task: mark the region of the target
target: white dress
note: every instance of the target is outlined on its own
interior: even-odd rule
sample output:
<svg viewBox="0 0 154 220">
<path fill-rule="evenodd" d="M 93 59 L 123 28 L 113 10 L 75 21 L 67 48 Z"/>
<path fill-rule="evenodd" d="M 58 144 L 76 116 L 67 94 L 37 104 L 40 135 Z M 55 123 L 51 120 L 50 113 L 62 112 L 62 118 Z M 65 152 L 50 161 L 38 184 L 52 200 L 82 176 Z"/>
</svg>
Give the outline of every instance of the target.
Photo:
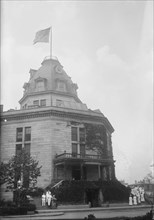
<svg viewBox="0 0 154 220">
<path fill-rule="evenodd" d="M 46 197 L 43 193 L 42 198 L 42 206 L 45 206 Z"/>
<path fill-rule="evenodd" d="M 135 195 L 133 198 L 133 201 L 134 205 L 137 205 L 137 199 Z"/>
<path fill-rule="evenodd" d="M 132 202 L 132 196 L 130 196 L 129 199 L 129 205 L 130 205 L 134 204 Z"/>
<path fill-rule="evenodd" d="M 48 196 L 49 194 L 47 190 L 46 194 L 46 198 L 44 199 L 46 199 L 46 203 L 48 203 Z"/>
<path fill-rule="evenodd" d="M 140 205 L 141 202 L 141 198 L 139 193 L 137 196 L 137 200 Z"/>
<path fill-rule="evenodd" d="M 52 196 L 51 194 L 48 194 L 48 206 L 52 205 L 51 204 Z"/>
<path fill-rule="evenodd" d="M 141 194 L 141 202 L 145 202 L 144 193 L 143 191 Z"/>
</svg>

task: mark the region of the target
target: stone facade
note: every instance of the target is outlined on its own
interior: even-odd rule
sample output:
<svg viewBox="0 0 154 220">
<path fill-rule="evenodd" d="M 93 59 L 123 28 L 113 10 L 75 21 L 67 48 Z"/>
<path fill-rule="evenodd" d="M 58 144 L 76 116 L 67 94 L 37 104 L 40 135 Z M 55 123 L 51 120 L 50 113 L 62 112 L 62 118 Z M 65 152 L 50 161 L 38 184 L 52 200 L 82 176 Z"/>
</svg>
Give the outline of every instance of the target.
<svg viewBox="0 0 154 220">
<path fill-rule="evenodd" d="M 42 66 L 37 70 L 30 70 L 30 77 L 29 82 L 24 84 L 24 92 L 23 96 L 19 102 L 21 107 L 21 110 L 10 110 L 5 112 L 1 112 L 1 155 L 0 160 L 4 162 L 8 161 L 12 155 L 16 154 L 18 148 L 28 146 L 32 157 L 39 161 L 39 165 L 42 165 L 41 173 L 41 177 L 38 178 L 38 187 L 47 187 L 51 182 L 66 179 L 85 179 L 90 180 L 107 179 L 114 179 L 115 175 L 114 162 L 113 158 L 111 136 L 114 129 L 106 117 L 99 111 L 93 111 L 88 109 L 86 105 L 81 102 L 77 95 L 77 85 L 72 82 L 71 78 L 67 75 L 59 61 L 56 59 L 47 58 L 42 62 Z M 107 141 L 106 152 L 107 152 L 104 156 L 100 156 L 96 151 L 89 150 L 86 145 L 86 140 L 84 136 L 86 137 L 85 123 L 102 126 L 105 128 Z M 76 133 L 72 134 L 72 127 Z M 26 131 L 28 135 L 26 140 Z M 76 141 L 72 139 L 76 137 Z"/>
</svg>

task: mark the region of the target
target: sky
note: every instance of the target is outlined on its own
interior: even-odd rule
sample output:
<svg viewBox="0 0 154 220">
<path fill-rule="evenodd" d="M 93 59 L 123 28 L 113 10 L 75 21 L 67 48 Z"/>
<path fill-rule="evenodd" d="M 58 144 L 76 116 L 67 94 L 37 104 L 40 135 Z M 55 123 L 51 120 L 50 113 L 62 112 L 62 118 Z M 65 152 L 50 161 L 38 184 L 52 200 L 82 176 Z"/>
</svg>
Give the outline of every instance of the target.
<svg viewBox="0 0 154 220">
<path fill-rule="evenodd" d="M 88 108 L 93 110 L 100 109 L 110 122 L 115 130 L 112 136 L 112 143 L 115 162 L 116 177 L 120 180 L 124 180 L 128 183 L 141 180 L 150 172 L 150 165 L 152 165 L 154 157 L 153 142 L 153 0 L 130 0 L 118 1 L 114 0 L 68 1 L 14 1 L 1 1 L 1 102 L 4 106 L 4 110 L 15 109 L 20 109 L 18 101 L 22 98 L 23 92 L 23 84 L 29 80 L 29 68 L 36 69 L 40 68 L 42 60 L 50 54 L 50 44 L 46 43 L 41 43 L 33 44 L 36 32 L 52 26 L 52 55 L 56 56 L 73 82 L 78 84 L 78 95 L 82 102 L 87 104 Z"/>
</svg>

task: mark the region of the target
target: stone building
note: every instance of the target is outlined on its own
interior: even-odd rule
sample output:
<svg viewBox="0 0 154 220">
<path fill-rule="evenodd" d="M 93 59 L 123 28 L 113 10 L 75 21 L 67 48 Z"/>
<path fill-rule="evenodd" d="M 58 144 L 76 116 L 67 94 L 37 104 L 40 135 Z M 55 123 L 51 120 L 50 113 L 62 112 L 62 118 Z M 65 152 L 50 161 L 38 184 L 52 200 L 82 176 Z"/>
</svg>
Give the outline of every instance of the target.
<svg viewBox="0 0 154 220">
<path fill-rule="evenodd" d="M 48 186 L 52 181 L 57 182 L 61 180 L 97 180 L 101 179 L 111 180 L 115 179 L 115 170 L 113 157 L 111 136 L 114 130 L 110 123 L 100 110 L 89 110 L 86 105 L 82 103 L 77 94 L 78 87 L 67 74 L 60 63 L 57 58 L 46 57 L 41 64 L 41 66 L 38 70 L 30 69 L 29 73 L 30 73 L 29 81 L 23 85 L 24 91 L 23 96 L 20 100 L 20 110 L 13 110 L 13 109 L 3 112 L 1 107 L 1 161 L 6 162 L 14 155 L 21 151 L 23 148 L 42 165 L 41 173 L 41 177 L 38 178 L 38 186 L 43 188 Z M 103 138 L 101 141 L 100 145 L 103 149 L 102 153 L 95 146 L 91 147 L 88 146 L 87 137 L 87 129 L 91 126 L 101 128 L 99 133 L 97 130 L 95 137 L 100 137 L 101 133 Z"/>
</svg>

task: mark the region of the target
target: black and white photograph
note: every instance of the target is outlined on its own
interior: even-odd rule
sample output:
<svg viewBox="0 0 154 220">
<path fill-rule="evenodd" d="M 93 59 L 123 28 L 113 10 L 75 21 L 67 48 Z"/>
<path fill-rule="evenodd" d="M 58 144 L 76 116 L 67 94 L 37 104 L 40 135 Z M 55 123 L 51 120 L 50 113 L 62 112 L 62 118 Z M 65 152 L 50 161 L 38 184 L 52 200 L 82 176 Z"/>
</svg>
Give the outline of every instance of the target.
<svg viewBox="0 0 154 220">
<path fill-rule="evenodd" d="M 141 220 L 154 220 L 154 167 L 153 116 L 154 99 L 153 94 L 153 60 L 154 28 L 153 19 L 154 4 L 153 0 L 48 0 L 1 0 L 1 43 L 0 106 L 0 220 L 19 220 L 76 219 Z"/>
</svg>

